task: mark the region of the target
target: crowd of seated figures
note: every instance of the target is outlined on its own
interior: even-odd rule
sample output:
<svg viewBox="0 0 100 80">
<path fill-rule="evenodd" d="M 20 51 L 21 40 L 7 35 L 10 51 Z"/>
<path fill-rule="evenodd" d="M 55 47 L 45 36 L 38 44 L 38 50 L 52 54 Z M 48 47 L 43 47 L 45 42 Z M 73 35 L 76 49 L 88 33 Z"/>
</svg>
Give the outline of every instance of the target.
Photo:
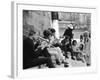
<svg viewBox="0 0 100 80">
<path fill-rule="evenodd" d="M 72 29 L 69 28 L 69 32 L 67 28 L 67 31 L 66 29 L 64 34 L 61 38 L 57 39 L 55 35 L 55 29 L 51 28 L 49 28 L 45 30 L 44 29 L 43 34 L 45 36 L 41 37 L 38 35 L 37 35 L 35 31 L 30 31 L 29 35 L 28 37 L 24 39 L 23 44 L 23 69 L 25 69 L 35 67 L 37 66 L 39 68 L 45 67 L 52 68 L 56 68 L 58 64 L 59 65 L 64 64 L 63 68 L 64 67 L 68 67 L 69 65 L 67 64 L 69 64 L 66 59 L 68 59 L 70 55 L 72 60 L 82 61 L 84 63 L 85 61 L 87 65 L 90 65 L 90 63 L 88 59 L 91 56 L 88 54 L 86 54 L 86 50 L 85 49 L 86 45 L 89 41 L 89 36 L 88 39 L 86 34 L 84 35 L 80 35 L 80 41 L 77 45 L 77 41 L 73 39 Z"/>
</svg>

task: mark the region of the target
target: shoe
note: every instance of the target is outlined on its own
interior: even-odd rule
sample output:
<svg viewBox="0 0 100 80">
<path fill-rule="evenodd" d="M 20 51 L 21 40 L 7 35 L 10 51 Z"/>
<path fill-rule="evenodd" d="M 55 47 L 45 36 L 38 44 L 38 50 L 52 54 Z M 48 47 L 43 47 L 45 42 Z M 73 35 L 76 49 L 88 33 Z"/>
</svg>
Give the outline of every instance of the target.
<svg viewBox="0 0 100 80">
<path fill-rule="evenodd" d="M 69 65 L 68 64 L 64 64 L 64 67 L 69 67 Z"/>
<path fill-rule="evenodd" d="M 71 59 L 75 60 L 74 56 L 73 58 L 72 56 Z"/>
<path fill-rule="evenodd" d="M 56 58 L 56 63 L 57 65 L 61 65 L 61 62 L 57 59 Z"/>
</svg>

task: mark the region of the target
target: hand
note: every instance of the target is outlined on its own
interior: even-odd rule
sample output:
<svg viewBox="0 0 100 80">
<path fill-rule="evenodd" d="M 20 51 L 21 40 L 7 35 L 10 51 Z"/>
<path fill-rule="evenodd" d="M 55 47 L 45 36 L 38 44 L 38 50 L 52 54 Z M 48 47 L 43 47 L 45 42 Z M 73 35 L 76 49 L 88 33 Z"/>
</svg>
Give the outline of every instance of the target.
<svg viewBox="0 0 100 80">
<path fill-rule="evenodd" d="M 70 42 L 66 42 L 65 45 L 66 45 Z"/>
<path fill-rule="evenodd" d="M 40 46 L 41 48 L 42 49 L 43 49 L 49 45 L 45 42 L 42 42 Z"/>
</svg>

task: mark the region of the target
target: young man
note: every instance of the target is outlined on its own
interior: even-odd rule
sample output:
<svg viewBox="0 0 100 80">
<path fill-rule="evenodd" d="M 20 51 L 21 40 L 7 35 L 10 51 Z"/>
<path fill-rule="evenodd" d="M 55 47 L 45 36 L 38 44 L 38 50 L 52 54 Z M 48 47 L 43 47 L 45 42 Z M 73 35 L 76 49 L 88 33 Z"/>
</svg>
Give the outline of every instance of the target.
<svg viewBox="0 0 100 80">
<path fill-rule="evenodd" d="M 73 33 L 71 32 L 73 32 L 73 28 L 74 28 L 70 23 L 66 28 L 66 29 L 63 35 L 64 36 L 66 37 L 67 35 L 69 38 L 69 42 L 71 46 L 71 42 L 73 37 Z"/>
<path fill-rule="evenodd" d="M 47 46 L 47 49 L 49 53 L 51 56 L 55 56 L 56 60 L 61 63 L 61 62 L 65 62 L 65 57 L 64 57 L 62 52 L 60 48 L 54 45 L 53 40 L 54 42 L 54 36 L 50 30 L 46 30 L 42 33 L 44 34 L 44 38 L 48 40 L 49 42 Z"/>
<path fill-rule="evenodd" d="M 23 42 L 23 69 L 25 69 L 36 66 L 40 66 L 42 64 L 46 64 L 49 68 L 53 68 L 54 66 L 52 62 L 51 57 L 49 55 L 47 56 L 42 56 L 41 58 L 41 54 L 43 54 L 42 51 L 44 51 L 40 48 L 38 48 L 38 44 L 39 46 L 38 42 L 36 42 L 37 37 L 36 32 L 32 31 L 30 31 L 29 35 Z M 47 54 L 49 53 L 45 53 Z"/>
<path fill-rule="evenodd" d="M 69 52 L 71 54 L 72 51 L 71 46 L 69 40 L 69 36 L 66 36 L 65 39 L 64 38 L 61 42 L 62 45 L 61 48 L 64 52 L 64 54 L 66 57 L 67 59 L 68 57 Z"/>
<path fill-rule="evenodd" d="M 49 28 L 48 30 L 51 32 L 52 36 L 52 41 L 50 41 L 54 44 L 52 45 L 56 47 L 61 47 L 61 43 L 60 43 L 59 39 L 57 39 L 55 35 L 56 31 L 54 28 Z"/>
</svg>

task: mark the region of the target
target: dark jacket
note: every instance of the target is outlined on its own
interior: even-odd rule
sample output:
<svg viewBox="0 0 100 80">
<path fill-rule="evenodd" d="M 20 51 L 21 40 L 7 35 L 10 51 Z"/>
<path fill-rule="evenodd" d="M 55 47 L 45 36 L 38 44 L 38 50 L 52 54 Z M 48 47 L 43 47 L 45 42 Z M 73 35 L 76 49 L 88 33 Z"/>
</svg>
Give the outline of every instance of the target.
<svg viewBox="0 0 100 80">
<path fill-rule="evenodd" d="M 41 56 L 43 56 L 43 57 L 50 57 L 50 54 L 48 53 L 47 48 L 44 48 L 42 51 L 41 48 L 39 48 L 37 49 L 37 48 L 39 44 L 38 42 L 35 44 L 33 43 L 33 40 L 31 40 L 30 38 L 27 38 L 23 41 L 23 60 L 24 62 L 28 62 L 34 59 L 34 58 L 37 58 Z M 37 49 L 37 50 L 36 49 Z"/>
<path fill-rule="evenodd" d="M 63 35 L 64 36 L 70 36 L 68 37 L 73 38 L 73 34 L 72 33 L 73 29 L 67 28 L 69 29 L 66 29 Z"/>
<path fill-rule="evenodd" d="M 42 51 L 41 48 L 37 48 L 39 44 L 38 41 L 35 45 L 33 42 L 34 41 L 29 38 L 25 38 L 25 40 L 23 42 L 23 69 L 26 69 L 31 67 L 36 66 L 43 64 L 47 64 L 49 68 L 50 67 L 54 67 L 54 65 L 52 63 L 50 55 L 47 50 L 47 48 L 44 48 Z M 42 57 L 43 58 L 40 57 L 41 55 Z"/>
<path fill-rule="evenodd" d="M 24 61 L 30 60 L 34 58 L 37 58 L 38 56 L 38 54 L 36 54 L 35 49 L 37 48 L 38 44 L 33 45 L 35 44 L 33 44 L 33 40 L 29 39 L 31 38 L 26 38 L 23 42 L 23 57 Z M 38 50 L 39 52 L 38 53 L 42 50 Z"/>
</svg>

